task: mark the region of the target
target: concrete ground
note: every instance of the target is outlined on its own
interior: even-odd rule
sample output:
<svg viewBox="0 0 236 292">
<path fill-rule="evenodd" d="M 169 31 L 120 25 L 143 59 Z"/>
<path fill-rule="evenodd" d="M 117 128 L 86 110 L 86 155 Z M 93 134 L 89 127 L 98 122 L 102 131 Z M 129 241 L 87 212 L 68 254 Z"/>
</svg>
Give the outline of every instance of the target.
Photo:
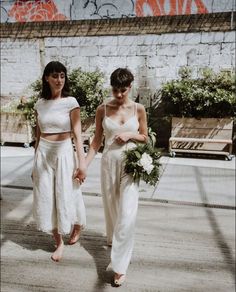
<svg viewBox="0 0 236 292">
<path fill-rule="evenodd" d="M 136 229 L 135 245 L 132 260 L 127 273 L 127 282 L 118 291 L 147 292 L 217 291 L 228 292 L 235 291 L 235 160 L 229 161 L 210 159 L 169 158 L 162 157 L 163 171 L 161 178 L 155 189 L 148 187 L 142 183 L 140 187 L 140 201 Z M 32 185 L 30 178 L 33 155 L 33 148 L 8 147 L 4 146 L 1 150 L 1 180 L 2 188 L 1 213 L 2 237 L 1 260 L 1 291 L 5 292 L 12 291 L 61 291 L 98 292 L 115 291 L 111 284 L 112 272 L 106 272 L 106 268 L 109 263 L 110 250 L 106 245 L 104 218 L 99 183 L 99 169 L 100 157 L 97 156 L 90 168 L 88 177 L 83 187 L 84 197 L 87 213 L 87 228 L 83 232 L 78 243 L 73 246 L 66 245 L 63 260 L 58 263 L 51 262 L 50 257 L 54 247 L 52 239 L 49 235 L 37 231 L 31 216 L 32 194 Z"/>
</svg>

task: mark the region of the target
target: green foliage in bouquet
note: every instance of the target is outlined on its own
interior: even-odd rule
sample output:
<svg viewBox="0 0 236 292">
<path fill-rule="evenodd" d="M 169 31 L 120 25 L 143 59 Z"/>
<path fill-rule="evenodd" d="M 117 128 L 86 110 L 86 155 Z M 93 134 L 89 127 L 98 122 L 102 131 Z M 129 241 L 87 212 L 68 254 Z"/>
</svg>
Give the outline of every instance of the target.
<svg viewBox="0 0 236 292">
<path fill-rule="evenodd" d="M 159 179 L 160 173 L 159 169 L 160 167 L 160 162 L 159 162 L 161 155 L 150 143 L 146 144 L 138 144 L 135 148 L 124 151 L 125 159 L 125 172 L 133 177 L 134 181 L 142 180 L 148 184 L 155 185 Z"/>
</svg>

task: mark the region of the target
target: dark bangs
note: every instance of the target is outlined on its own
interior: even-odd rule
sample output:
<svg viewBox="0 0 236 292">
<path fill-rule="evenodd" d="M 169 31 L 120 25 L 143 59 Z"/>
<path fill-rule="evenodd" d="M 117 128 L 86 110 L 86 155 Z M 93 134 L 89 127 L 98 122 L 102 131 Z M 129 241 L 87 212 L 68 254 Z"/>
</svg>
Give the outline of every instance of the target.
<svg viewBox="0 0 236 292">
<path fill-rule="evenodd" d="M 110 81 L 111 86 L 114 87 L 119 88 L 126 87 L 130 86 L 130 85 L 134 79 L 134 77 L 132 73 L 126 68 L 118 68 L 111 74 Z"/>
</svg>

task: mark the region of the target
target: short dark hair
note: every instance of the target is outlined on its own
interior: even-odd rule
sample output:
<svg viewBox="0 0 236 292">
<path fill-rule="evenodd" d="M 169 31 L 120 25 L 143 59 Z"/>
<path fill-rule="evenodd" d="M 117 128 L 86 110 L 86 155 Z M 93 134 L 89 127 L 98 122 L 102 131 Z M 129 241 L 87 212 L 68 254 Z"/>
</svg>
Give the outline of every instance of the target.
<svg viewBox="0 0 236 292">
<path fill-rule="evenodd" d="M 69 83 L 67 74 L 67 70 L 65 66 L 61 63 L 57 61 L 50 61 L 46 66 L 43 73 L 42 80 L 42 90 L 41 97 L 45 99 L 51 99 L 52 95 L 50 87 L 45 77 L 50 75 L 52 73 L 59 73 L 63 72 L 65 75 L 65 82 L 64 86 L 62 90 L 62 96 L 65 97 L 69 96 Z"/>
<path fill-rule="evenodd" d="M 130 85 L 134 79 L 134 77 L 132 73 L 131 73 L 129 69 L 125 68 L 118 68 L 111 74 L 110 79 L 110 83 L 112 87 L 115 87 L 120 88 L 130 86 Z"/>
</svg>

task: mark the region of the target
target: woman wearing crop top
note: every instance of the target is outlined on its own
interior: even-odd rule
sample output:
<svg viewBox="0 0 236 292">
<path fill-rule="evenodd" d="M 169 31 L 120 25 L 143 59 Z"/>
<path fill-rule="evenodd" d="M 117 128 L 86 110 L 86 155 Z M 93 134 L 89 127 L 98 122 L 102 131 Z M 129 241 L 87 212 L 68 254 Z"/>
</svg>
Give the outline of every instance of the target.
<svg viewBox="0 0 236 292">
<path fill-rule="evenodd" d="M 80 109 L 77 100 L 73 97 L 69 96 L 69 88 L 68 84 L 67 71 L 64 65 L 59 62 L 52 61 L 46 65 L 42 78 L 42 95 L 35 105 L 37 121 L 37 129 L 35 149 L 35 157 L 32 175 L 33 179 L 33 192 L 34 196 L 33 211 L 34 217 L 36 221 L 38 229 L 48 233 L 52 233 L 56 243 L 56 249 L 51 258 L 55 261 L 59 261 L 62 256 L 64 244 L 62 235 L 70 233 L 69 244 L 74 244 L 79 239 L 80 231 L 86 224 L 85 208 L 80 187 L 86 176 L 86 170 L 85 159 L 81 135 Z M 71 140 L 72 132 L 74 137 L 77 157 L 76 157 Z"/>
<path fill-rule="evenodd" d="M 97 109 L 96 114 L 96 127 L 95 136 L 91 144 L 86 160 L 88 166 L 100 147 L 102 141 L 103 133 L 105 134 L 105 145 L 102 156 L 101 166 L 101 186 L 106 224 L 107 242 L 111 249 L 111 261 L 110 266 L 115 273 L 114 278 L 114 285 L 119 286 L 124 282 L 127 269 L 130 261 L 133 248 L 134 230 L 138 205 L 138 186 L 131 177 L 124 172 L 124 161 L 122 158 L 122 152 L 127 149 L 134 147 L 136 142 L 141 142 L 146 143 L 147 139 L 147 125 L 145 108 L 140 104 L 135 103 L 128 97 L 133 79 L 133 74 L 127 69 L 119 68 L 111 74 L 110 79 L 114 98 L 105 104 L 100 105 Z"/>
</svg>

